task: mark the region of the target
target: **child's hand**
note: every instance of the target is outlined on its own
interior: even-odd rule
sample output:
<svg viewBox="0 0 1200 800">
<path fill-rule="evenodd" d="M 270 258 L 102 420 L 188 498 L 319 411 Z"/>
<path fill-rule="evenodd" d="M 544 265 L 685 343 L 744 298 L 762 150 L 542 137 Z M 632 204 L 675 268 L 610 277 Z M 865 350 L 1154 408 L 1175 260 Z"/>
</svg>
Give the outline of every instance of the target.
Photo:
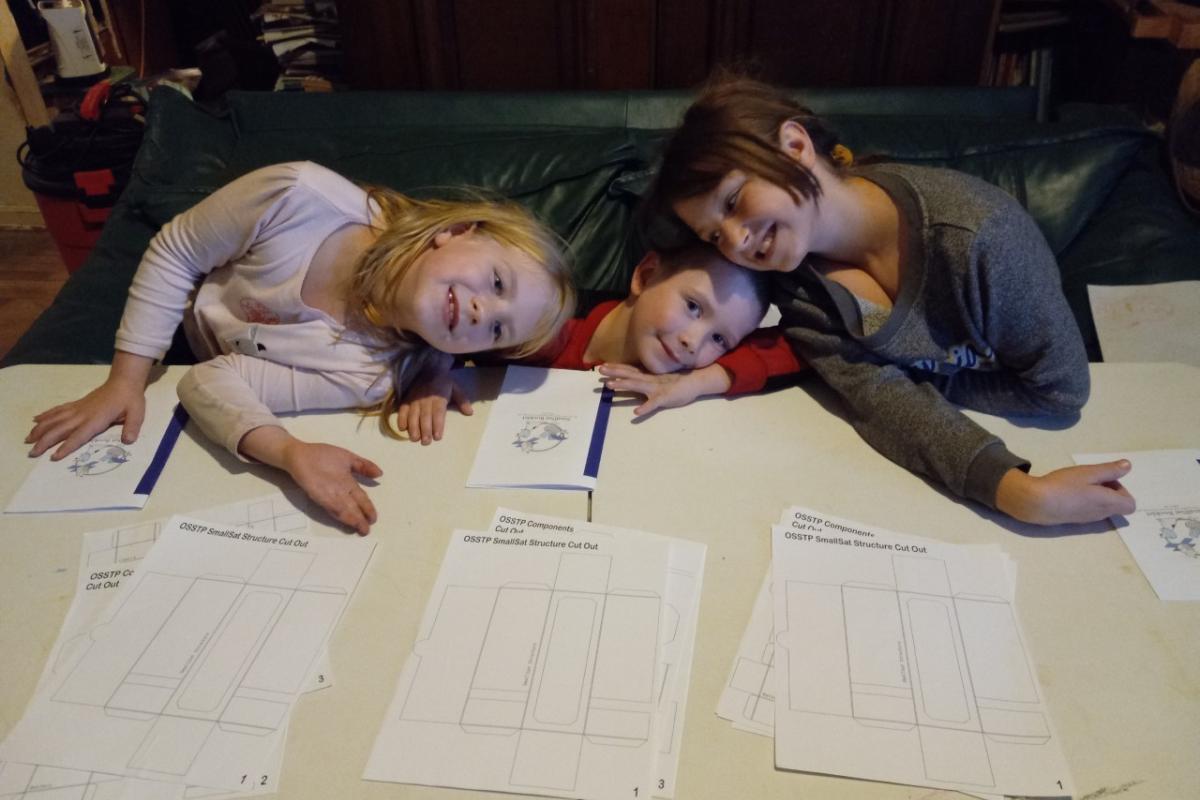
<svg viewBox="0 0 1200 800">
<path fill-rule="evenodd" d="M 365 536 L 377 518 L 375 507 L 355 476 L 373 479 L 382 476 L 382 470 L 373 462 L 340 447 L 319 443 L 308 443 L 295 438 L 282 427 L 265 424 L 246 433 L 239 443 L 238 450 L 244 456 L 287 471 L 308 496 L 340 522 Z"/>
<path fill-rule="evenodd" d="M 447 407 L 452 403 L 464 415 L 473 415 L 473 408 L 468 398 L 446 370 L 428 374 L 422 373 L 407 392 L 397 410 L 397 428 L 406 432 L 411 441 L 420 441 L 424 446 L 442 438 Z"/>
<path fill-rule="evenodd" d="M 1132 513 L 1136 507 L 1134 499 L 1118 481 L 1132 468 L 1127 460 L 1069 467 L 1053 471 L 1043 476 L 1031 476 L 1017 469 L 1008 470 L 997 487 L 996 505 L 999 510 L 1021 521 L 1044 525 L 1092 522 L 1111 516 Z"/>
<path fill-rule="evenodd" d="M 123 423 L 121 440 L 128 445 L 137 440 L 145 413 L 144 379 L 141 383 L 110 377 L 106 382 L 80 399 L 57 406 L 34 416 L 35 425 L 25 439 L 25 443 L 33 445 L 28 455 L 35 458 L 57 444 L 62 443 L 52 455 L 51 460 L 60 460 L 119 420 Z"/>
<path fill-rule="evenodd" d="M 597 369 L 605 378 L 605 384 L 615 391 L 636 393 L 646 396 L 646 401 L 634 409 L 635 416 L 641 416 L 662 408 L 672 408 L 684 406 L 703 396 L 724 393 L 731 385 L 729 374 L 723 367 L 715 364 L 696 370 L 663 374 L 648 373 L 634 366 L 622 364 L 602 364 Z"/>
<path fill-rule="evenodd" d="M 370 527 L 377 519 L 376 509 L 357 479 L 356 475 L 371 479 L 379 478 L 383 472 L 376 464 L 345 449 L 333 445 L 292 440 L 284 452 L 283 467 L 310 498 L 340 522 L 357 531 L 359 535 L 368 535 Z"/>
</svg>

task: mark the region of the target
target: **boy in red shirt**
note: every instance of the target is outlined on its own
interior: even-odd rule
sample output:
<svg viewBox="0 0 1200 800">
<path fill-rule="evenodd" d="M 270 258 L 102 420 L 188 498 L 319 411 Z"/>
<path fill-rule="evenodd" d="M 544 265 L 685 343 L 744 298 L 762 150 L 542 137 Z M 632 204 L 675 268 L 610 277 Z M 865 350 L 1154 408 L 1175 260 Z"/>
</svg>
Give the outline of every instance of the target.
<svg viewBox="0 0 1200 800">
<path fill-rule="evenodd" d="M 745 393 L 765 388 L 769 378 L 794 374 L 802 367 L 777 328 L 755 330 L 768 308 L 767 287 L 762 274 L 733 265 L 713 248 L 698 244 L 667 252 L 649 251 L 634 269 L 628 297 L 597 304 L 585 317 L 566 321 L 557 338 L 520 364 L 571 369 L 598 369 L 611 389 L 644 395 L 647 399 L 634 410 L 635 415 L 685 405 L 702 396 Z M 465 415 L 473 413 L 470 403 L 450 378 L 446 369 L 435 370 L 413 385 L 399 408 L 397 428 L 425 444 L 441 438 L 447 402 L 454 403 Z"/>
</svg>

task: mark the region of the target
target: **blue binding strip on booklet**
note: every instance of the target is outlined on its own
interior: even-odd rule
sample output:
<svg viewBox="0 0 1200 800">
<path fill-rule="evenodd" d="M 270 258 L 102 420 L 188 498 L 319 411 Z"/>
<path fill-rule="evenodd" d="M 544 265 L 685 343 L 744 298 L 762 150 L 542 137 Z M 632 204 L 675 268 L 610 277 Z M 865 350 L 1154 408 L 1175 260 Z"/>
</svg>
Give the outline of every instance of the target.
<svg viewBox="0 0 1200 800">
<path fill-rule="evenodd" d="M 599 405 L 584 469 L 584 475 L 593 478 L 597 478 L 614 393 L 611 388 L 603 387 Z"/>
<path fill-rule="evenodd" d="M 148 495 L 154 487 L 179 437 L 189 418 L 188 414 L 181 404 L 176 404 L 171 420 L 148 467 L 134 490 L 135 495 Z"/>
</svg>

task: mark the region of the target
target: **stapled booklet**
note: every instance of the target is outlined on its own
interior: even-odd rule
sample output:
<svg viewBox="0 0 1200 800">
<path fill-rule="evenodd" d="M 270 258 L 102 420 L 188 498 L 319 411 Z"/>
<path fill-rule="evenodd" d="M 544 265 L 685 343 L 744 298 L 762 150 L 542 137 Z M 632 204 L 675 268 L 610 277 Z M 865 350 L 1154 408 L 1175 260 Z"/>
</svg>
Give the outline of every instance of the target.
<svg viewBox="0 0 1200 800">
<path fill-rule="evenodd" d="M 4 513 L 20 513 L 139 509 L 144 507 L 188 419 L 186 411 L 177 403 L 174 387 L 158 382 L 147 387 L 145 419 L 137 442 L 123 443 L 121 424 L 112 426 L 61 460 L 50 460 L 57 447 L 49 449 L 36 460 L 26 479 L 8 503 Z"/>
<path fill-rule="evenodd" d="M 498 399 L 492 405 L 485 431 L 466 485 L 475 488 L 536 488 L 589 490 L 595 487 L 613 393 L 601 385 L 593 373 L 569 370 L 508 366 Z"/>
</svg>

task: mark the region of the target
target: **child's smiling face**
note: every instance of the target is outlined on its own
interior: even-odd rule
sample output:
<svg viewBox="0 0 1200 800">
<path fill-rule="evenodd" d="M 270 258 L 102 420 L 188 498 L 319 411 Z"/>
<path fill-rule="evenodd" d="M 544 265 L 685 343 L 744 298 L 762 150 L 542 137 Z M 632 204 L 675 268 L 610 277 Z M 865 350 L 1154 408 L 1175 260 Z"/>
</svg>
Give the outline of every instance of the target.
<svg viewBox="0 0 1200 800">
<path fill-rule="evenodd" d="M 707 366 L 734 347 L 757 326 L 763 315 L 763 308 L 753 286 L 753 276 L 714 253 L 708 259 L 672 269 L 664 266 L 656 256 L 648 256 L 635 270 L 631 294 L 634 300 L 626 337 L 626 351 L 629 361 L 638 363 L 649 372 L 661 374 Z"/>
<path fill-rule="evenodd" d="M 808 256 L 812 243 L 816 207 L 813 201 L 797 201 L 788 191 L 766 180 L 739 170 L 730 170 L 712 191 L 673 203 L 673 211 L 702 240 L 718 248 L 727 259 L 746 268 L 764 271 L 792 271 Z"/>
<path fill-rule="evenodd" d="M 529 255 L 515 248 L 503 245 L 473 226 L 464 230 L 440 232 L 427 250 L 417 257 L 400 282 L 391 321 L 398 329 L 416 334 L 431 346 L 446 353 L 461 354 L 518 346 L 533 337 L 536 328 L 548 308 L 556 302 L 555 288 L 545 270 Z"/>
<path fill-rule="evenodd" d="M 817 155 L 807 130 L 797 122 L 789 120 L 780 125 L 774 144 L 779 152 L 812 178 L 815 192 L 799 191 L 799 197 L 785 186 L 735 165 L 724 173 L 716 186 L 698 195 L 675 200 L 671 205 L 674 212 L 701 240 L 715 246 L 729 260 L 751 270 L 788 272 L 796 269 L 819 244 L 828 245 L 829 231 L 823 230 L 816 195 L 820 194 L 823 181 L 832 177 L 827 164 Z"/>
</svg>

